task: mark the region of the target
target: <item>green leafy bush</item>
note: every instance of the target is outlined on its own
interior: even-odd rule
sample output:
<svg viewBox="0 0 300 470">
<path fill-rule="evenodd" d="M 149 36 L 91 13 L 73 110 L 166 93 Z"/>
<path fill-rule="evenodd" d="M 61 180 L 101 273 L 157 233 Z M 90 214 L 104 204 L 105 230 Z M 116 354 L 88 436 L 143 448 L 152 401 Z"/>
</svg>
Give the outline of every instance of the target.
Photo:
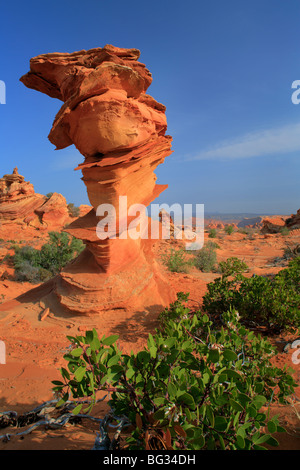
<svg viewBox="0 0 300 470">
<path fill-rule="evenodd" d="M 169 252 L 169 253 L 162 255 L 162 260 L 163 262 L 167 267 L 170 272 L 184 273 L 188 272 L 191 265 L 192 264 L 190 259 L 188 259 L 188 255 L 185 249 L 184 248 L 180 249 L 174 249 L 172 248 Z"/>
<path fill-rule="evenodd" d="M 209 233 L 208 237 L 211 238 L 216 238 L 217 234 L 217 230 L 213 228 L 213 229 L 210 230 Z"/>
<path fill-rule="evenodd" d="M 203 248 L 196 253 L 194 261 L 194 265 L 200 270 L 203 272 L 211 272 L 215 270 L 217 262 L 217 256 L 215 250 L 218 246 L 218 245 L 213 242 L 208 242 Z"/>
<path fill-rule="evenodd" d="M 99 338 L 96 329 L 86 332 L 85 336 L 68 337 L 71 343 L 70 350 L 64 357 L 68 365 L 61 369 L 62 381 L 53 381 L 53 391 L 61 397 L 57 407 L 63 406 L 71 394 L 76 400 L 90 398 L 92 404 L 79 403 L 72 413 L 90 412 L 96 400 L 96 393 L 101 390 L 110 394 L 109 404 L 111 408 L 107 425 L 115 424 L 119 417 L 126 417 L 130 426 L 126 434 L 126 448 L 130 450 L 139 449 L 148 451 L 155 440 L 166 449 L 184 450 L 213 449 L 238 450 L 243 449 L 248 450 L 265 449 L 262 444 L 279 445 L 272 433 L 284 431 L 276 416 L 269 420 L 262 407 L 276 399 L 282 404 L 293 391 L 296 385 L 289 371 L 272 366 L 270 360 L 275 351 L 267 340 L 255 335 L 241 325 L 235 311 L 229 311 L 223 314 L 223 327 L 217 328 L 205 313 L 191 312 L 180 299 L 169 307 L 169 315 L 165 316 L 162 328 L 148 337 L 147 346 L 137 353 L 123 354 L 116 345 L 117 335 Z"/>
<path fill-rule="evenodd" d="M 234 227 L 231 225 L 226 225 L 224 229 L 225 232 L 229 235 L 231 235 L 234 231 Z"/>
<path fill-rule="evenodd" d="M 245 321 L 251 321 L 257 324 L 266 325 L 269 330 L 284 330 L 300 328 L 300 256 L 289 263 L 288 268 L 282 270 L 272 279 L 261 276 L 255 276 L 247 278 L 238 273 L 231 281 L 226 277 L 215 279 L 215 281 L 208 284 L 208 291 L 203 298 L 203 307 L 206 312 L 213 314 L 221 314 L 231 308 L 236 309 Z"/>
<path fill-rule="evenodd" d="M 42 282 L 48 280 L 56 274 L 69 262 L 84 249 L 84 245 L 82 241 L 70 236 L 66 233 L 53 232 L 49 232 L 49 242 L 43 245 L 39 251 L 30 246 L 25 246 L 21 247 L 17 246 L 14 247 L 15 253 L 13 257 L 13 262 L 15 269 L 15 276 L 18 281 L 28 281 L 34 283 Z"/>
<path fill-rule="evenodd" d="M 222 274 L 222 277 L 226 277 L 231 276 L 234 274 L 245 272 L 248 268 L 247 264 L 239 259 L 235 257 L 231 257 L 224 261 L 220 262 L 219 265 L 219 270 Z"/>
</svg>

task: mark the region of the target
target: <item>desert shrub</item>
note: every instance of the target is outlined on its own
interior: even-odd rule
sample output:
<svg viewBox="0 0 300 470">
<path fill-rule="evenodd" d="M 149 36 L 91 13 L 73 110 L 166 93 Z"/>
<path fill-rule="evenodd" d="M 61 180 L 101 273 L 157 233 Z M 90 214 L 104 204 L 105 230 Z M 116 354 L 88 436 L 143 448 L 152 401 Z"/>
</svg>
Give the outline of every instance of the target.
<svg viewBox="0 0 300 470">
<path fill-rule="evenodd" d="M 67 206 L 69 213 L 71 217 L 79 217 L 80 213 L 80 208 L 76 206 L 72 203 L 69 203 Z"/>
<path fill-rule="evenodd" d="M 225 261 L 221 261 L 219 264 L 219 271 L 222 273 L 222 277 L 227 277 L 236 274 L 245 272 L 248 268 L 247 264 L 239 259 L 235 257 L 230 257 Z"/>
<path fill-rule="evenodd" d="M 108 434 L 109 426 L 121 421 L 126 423 L 125 444 L 123 448 L 130 450 L 143 450 L 156 449 L 196 450 L 201 449 L 250 450 L 265 449 L 264 444 L 276 446 L 278 442 L 271 434 L 285 430 L 279 425 L 278 416 L 269 419 L 260 408 L 275 399 L 284 404 L 288 396 L 293 393 L 296 385 L 289 371 L 272 366 L 270 359 L 276 352 L 268 341 L 241 326 L 235 311 L 223 313 L 223 326 L 217 329 L 207 315 L 190 311 L 178 301 L 170 306 L 170 314 L 162 329 L 153 335 L 149 334 L 146 347 L 137 353 L 125 354 L 116 346 L 117 335 L 99 338 L 96 330 L 87 331 L 84 336 L 67 336 L 71 344 L 68 353 L 64 357 L 67 366 L 61 368 L 62 381 L 53 381 L 53 390 L 60 398 L 57 407 L 63 406 L 70 396 L 77 400 L 89 398 L 91 402 L 88 406 L 80 402 L 73 411 L 74 415 L 83 412 L 90 412 L 96 400 L 96 393 L 101 390 L 110 394 L 109 404 L 111 411 L 102 422 L 106 427 L 103 434 L 112 446 L 117 445 L 122 449 L 122 441 L 111 442 Z"/>
<path fill-rule="evenodd" d="M 44 281 L 52 277 L 56 274 L 70 261 L 83 250 L 84 246 L 82 241 L 70 236 L 66 233 L 53 232 L 49 232 L 49 242 L 43 245 L 40 251 L 29 246 L 22 246 L 24 247 L 15 246 L 15 253 L 13 257 L 13 262 L 15 269 L 15 275 L 17 280 L 22 281 L 27 281 L 35 283 Z"/>
<path fill-rule="evenodd" d="M 54 193 L 52 192 L 50 192 L 46 194 L 46 196 L 48 199 L 51 198 Z"/>
<path fill-rule="evenodd" d="M 290 233 L 290 230 L 285 226 L 283 227 L 279 230 L 279 231 L 281 235 L 286 236 Z"/>
<path fill-rule="evenodd" d="M 255 276 L 247 278 L 238 273 L 231 281 L 226 277 L 215 279 L 214 282 L 208 284 L 208 291 L 203 298 L 203 307 L 206 312 L 213 314 L 221 314 L 225 311 L 231 308 L 236 309 L 245 321 L 251 321 L 265 326 L 270 330 L 278 331 L 283 330 L 296 329 L 300 327 L 300 262 L 299 257 L 290 262 L 288 268 L 281 270 L 272 280 L 263 276 Z"/>
<path fill-rule="evenodd" d="M 203 272 L 211 272 L 215 270 L 217 261 L 217 256 L 215 250 L 218 246 L 218 245 L 213 242 L 208 242 L 201 250 L 197 251 L 196 256 L 195 254 L 194 264 L 197 268 Z"/>
<path fill-rule="evenodd" d="M 180 249 L 174 249 L 172 248 L 169 252 L 169 253 L 162 255 L 162 259 L 163 263 L 167 266 L 168 270 L 172 272 L 184 273 L 188 272 L 191 265 L 192 264 L 188 257 L 186 250 L 184 248 Z"/>
<path fill-rule="evenodd" d="M 210 230 L 208 236 L 210 238 L 216 238 L 217 234 L 217 230 L 213 228 L 213 229 Z"/>
<path fill-rule="evenodd" d="M 233 233 L 234 229 L 235 228 L 231 225 L 226 225 L 224 229 L 225 232 L 229 235 L 231 235 Z"/>
</svg>

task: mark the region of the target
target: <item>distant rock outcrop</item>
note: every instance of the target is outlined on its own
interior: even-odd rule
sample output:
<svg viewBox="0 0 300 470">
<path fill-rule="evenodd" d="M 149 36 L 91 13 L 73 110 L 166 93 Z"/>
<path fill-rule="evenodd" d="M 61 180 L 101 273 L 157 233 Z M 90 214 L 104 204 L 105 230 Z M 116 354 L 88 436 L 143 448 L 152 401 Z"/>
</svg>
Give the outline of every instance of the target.
<svg viewBox="0 0 300 470">
<path fill-rule="evenodd" d="M 4 175 L 0 180 L 0 222 L 9 222 L 24 223 L 38 227 L 42 226 L 56 228 L 54 227 L 62 226 L 70 220 L 70 218 L 65 198 L 60 194 L 54 193 L 49 197 L 35 193 L 33 185 L 29 182 L 25 181 L 24 177 L 18 173 L 18 168 L 14 168 L 13 173 Z"/>
<path fill-rule="evenodd" d="M 263 233 L 268 233 L 270 234 L 275 233 L 279 233 L 285 226 L 285 221 L 286 217 L 284 216 L 271 216 L 273 217 L 268 217 L 263 219 L 261 223 L 262 226 L 261 231 Z"/>
<path fill-rule="evenodd" d="M 293 230 L 294 229 L 299 229 L 300 227 L 300 210 L 299 208 L 296 214 L 293 214 L 285 220 L 285 223 L 286 227 Z"/>
</svg>

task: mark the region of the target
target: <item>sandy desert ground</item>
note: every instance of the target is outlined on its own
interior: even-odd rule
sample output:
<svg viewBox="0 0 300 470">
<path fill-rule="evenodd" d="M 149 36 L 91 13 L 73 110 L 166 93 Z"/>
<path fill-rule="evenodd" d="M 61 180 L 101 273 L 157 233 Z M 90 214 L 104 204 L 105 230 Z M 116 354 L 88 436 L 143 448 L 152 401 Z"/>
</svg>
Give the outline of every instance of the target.
<svg viewBox="0 0 300 470">
<path fill-rule="evenodd" d="M 88 329 L 95 327 L 100 335 L 118 334 L 120 346 L 124 352 L 137 351 L 145 345 L 149 332 L 153 333 L 157 324 L 155 316 L 148 312 L 142 312 L 133 315 L 130 311 L 120 311 L 114 317 L 109 313 L 92 317 L 75 317 L 51 314 L 41 321 L 40 316 L 42 309 L 40 298 L 29 309 L 27 304 L 17 304 L 12 300 L 31 289 L 33 284 L 25 282 L 21 283 L 14 280 L 14 268 L 5 260 L 0 266 L 0 300 L 6 307 L 0 311 L 0 337 L 6 344 L 6 364 L 0 365 L 0 411 L 16 411 L 19 415 L 29 411 L 54 397 L 51 391 L 52 381 L 60 378 L 59 368 L 65 365 L 63 355 L 70 344 L 65 335 L 75 335 Z M 300 243 L 300 230 L 293 230 L 289 235 L 273 234 L 262 234 L 258 229 L 251 235 L 235 232 L 229 236 L 220 228 L 216 241 L 220 247 L 217 251 L 218 262 L 234 255 L 245 261 L 249 267 L 248 275 L 275 273 L 287 265 L 287 261 L 282 259 L 284 248 Z M 44 426 L 38 427 L 29 434 L 20 436 L 12 436 L 8 439 L 0 439 L 0 450 L 77 450 L 92 449 L 98 429 L 97 423 L 86 419 L 76 424 L 68 424 L 60 429 L 50 429 Z M 271 405 L 270 410 L 271 415 L 279 413 L 282 424 L 288 432 L 276 436 L 280 444 L 279 449 L 290 450 L 300 449 L 300 387 L 298 387 L 290 405 Z M 194 307 L 200 304 L 208 282 L 212 281 L 219 274 L 199 272 L 194 266 L 188 273 L 173 273 L 164 268 L 169 282 L 176 290 L 190 293 L 190 305 Z M 1 231 L 0 254 L 2 259 L 7 254 L 13 254 L 12 243 L 29 244 L 38 248 L 47 240 L 47 231 L 38 230 L 34 227 L 23 229 L 12 224 L 2 224 Z M 272 342 L 278 349 L 278 354 L 275 359 L 276 364 L 281 367 L 285 365 L 293 367 L 295 379 L 300 383 L 300 365 L 292 364 L 292 350 L 287 353 L 282 350 L 287 342 L 296 337 L 282 334 L 272 338 Z M 165 240 L 158 243 L 156 250 L 156 257 L 161 263 L 161 257 L 172 247 L 178 247 L 183 242 L 172 240 Z M 107 408 L 106 399 L 97 405 L 92 414 L 96 416 L 103 417 Z M 23 432 L 28 426 L 21 429 L 5 428 L 0 430 L 0 434 Z M 206 241 L 208 236 L 207 231 L 205 235 Z"/>
</svg>

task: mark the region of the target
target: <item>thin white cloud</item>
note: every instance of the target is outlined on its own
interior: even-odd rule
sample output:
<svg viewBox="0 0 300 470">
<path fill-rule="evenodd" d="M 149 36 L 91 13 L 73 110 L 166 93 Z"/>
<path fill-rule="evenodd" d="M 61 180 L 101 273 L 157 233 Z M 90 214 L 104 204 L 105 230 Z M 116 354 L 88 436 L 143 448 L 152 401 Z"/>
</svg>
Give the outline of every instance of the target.
<svg viewBox="0 0 300 470">
<path fill-rule="evenodd" d="M 189 160 L 234 159 L 238 159 L 256 157 L 275 154 L 288 154 L 296 151 L 300 151 L 300 123 L 298 123 L 277 128 L 269 129 L 257 132 L 247 134 L 231 141 L 222 142 L 212 148 L 210 148 L 201 152 L 194 157 L 188 158 Z"/>
</svg>

